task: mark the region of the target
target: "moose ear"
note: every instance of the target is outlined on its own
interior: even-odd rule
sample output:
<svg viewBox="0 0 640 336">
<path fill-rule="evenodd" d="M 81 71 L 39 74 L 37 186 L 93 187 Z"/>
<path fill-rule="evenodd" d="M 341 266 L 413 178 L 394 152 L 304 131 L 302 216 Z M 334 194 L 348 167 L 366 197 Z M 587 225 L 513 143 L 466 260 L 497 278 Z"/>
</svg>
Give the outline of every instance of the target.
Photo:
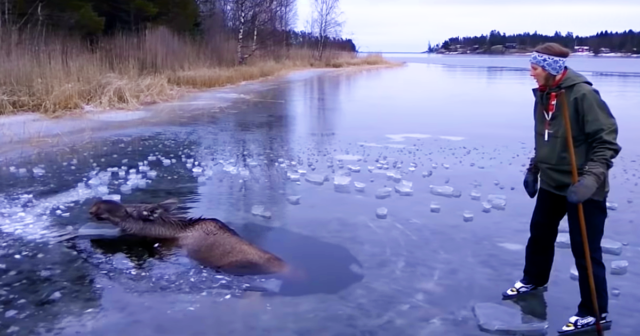
<svg viewBox="0 0 640 336">
<path fill-rule="evenodd" d="M 157 204 L 157 207 L 162 210 L 168 213 L 169 213 L 176 209 L 178 205 L 178 200 L 174 198 L 171 198 Z"/>
</svg>

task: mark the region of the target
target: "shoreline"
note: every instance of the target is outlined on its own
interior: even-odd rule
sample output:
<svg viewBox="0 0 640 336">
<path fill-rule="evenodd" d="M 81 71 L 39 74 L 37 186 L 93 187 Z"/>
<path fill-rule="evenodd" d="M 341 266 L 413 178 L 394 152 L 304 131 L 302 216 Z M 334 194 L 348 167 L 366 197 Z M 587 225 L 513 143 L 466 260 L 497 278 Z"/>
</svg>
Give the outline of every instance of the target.
<svg viewBox="0 0 640 336">
<path fill-rule="evenodd" d="M 479 53 L 471 53 L 449 52 L 442 53 L 420 53 L 418 54 L 427 55 L 454 56 L 475 56 L 479 55 L 500 57 L 501 56 L 530 56 L 533 52 L 524 52 L 502 53 L 489 53 L 485 52 Z M 572 53 L 569 57 L 576 57 L 574 56 L 582 57 L 605 58 L 619 58 L 640 59 L 640 54 L 621 54 L 617 53 L 605 54 L 594 54 L 576 53 Z"/>
<path fill-rule="evenodd" d="M 155 98 L 150 101 L 141 100 L 130 103 L 125 106 L 112 104 L 104 107 L 95 107 L 89 104 L 82 104 L 81 108 L 59 110 L 51 113 L 27 110 L 5 113 L 0 113 L 0 120 L 8 117 L 35 114 L 43 116 L 50 119 L 56 119 L 65 117 L 82 115 L 91 111 L 120 110 L 124 111 L 140 109 L 157 104 L 167 103 L 179 100 L 186 96 L 196 93 L 217 89 L 233 87 L 238 85 L 285 76 L 295 72 L 317 70 L 333 70 L 359 68 L 382 67 L 395 67 L 404 65 L 405 62 L 390 61 L 380 55 L 378 60 L 374 54 L 369 56 L 361 57 L 356 56 L 353 60 L 354 64 L 349 63 L 350 59 L 345 63 L 336 65 L 333 63 L 321 66 L 287 66 L 281 63 L 282 68 L 271 73 L 264 75 L 260 74 L 251 79 L 234 81 L 218 84 L 208 85 L 168 84 L 171 88 L 170 93 L 164 96 Z M 240 71 L 245 70 L 239 67 L 237 68 L 228 68 L 223 70 Z M 214 70 L 218 69 L 202 69 L 201 71 Z M 252 67 L 259 68 L 260 64 Z"/>
<path fill-rule="evenodd" d="M 209 108 L 212 114 L 225 113 L 222 109 L 241 99 L 252 100 L 250 94 L 270 81 L 286 80 L 287 76 L 308 74 L 314 76 L 330 72 L 358 72 L 405 66 L 406 62 L 389 61 L 385 59 L 386 63 L 371 65 L 367 64 L 338 67 L 306 67 L 287 69 L 272 75 L 217 87 L 198 89 L 186 88 L 173 99 L 142 105 L 136 108 L 116 109 L 95 109 L 91 108 L 60 114 L 54 116 L 36 112 L 24 112 L 4 115 L 0 115 L 0 162 L 13 156 L 11 152 L 32 152 L 43 148 L 62 147 L 81 142 L 91 141 L 94 136 L 106 133 L 125 131 L 137 127 L 150 127 L 187 117 L 194 113 L 201 113 L 203 107 Z"/>
</svg>

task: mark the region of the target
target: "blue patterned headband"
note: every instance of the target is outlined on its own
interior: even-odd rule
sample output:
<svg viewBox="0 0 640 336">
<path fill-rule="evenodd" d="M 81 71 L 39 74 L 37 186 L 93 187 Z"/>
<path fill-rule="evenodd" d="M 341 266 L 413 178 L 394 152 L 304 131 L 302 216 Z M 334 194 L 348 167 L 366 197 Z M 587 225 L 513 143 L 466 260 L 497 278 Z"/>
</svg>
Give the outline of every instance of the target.
<svg viewBox="0 0 640 336">
<path fill-rule="evenodd" d="M 548 72 L 553 75 L 557 75 L 561 73 L 564 69 L 566 60 L 565 58 L 550 56 L 551 55 L 542 54 L 537 52 L 533 52 L 530 59 L 530 63 L 535 64 L 541 67 Z"/>
</svg>

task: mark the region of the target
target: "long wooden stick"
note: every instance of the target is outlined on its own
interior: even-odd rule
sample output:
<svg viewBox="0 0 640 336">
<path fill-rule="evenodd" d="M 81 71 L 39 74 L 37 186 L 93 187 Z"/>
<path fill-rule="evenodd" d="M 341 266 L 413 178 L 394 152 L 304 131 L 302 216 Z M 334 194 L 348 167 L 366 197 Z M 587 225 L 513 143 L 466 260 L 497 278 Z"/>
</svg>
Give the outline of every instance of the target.
<svg viewBox="0 0 640 336">
<path fill-rule="evenodd" d="M 591 260 L 587 237 L 586 227 L 583 208 L 583 203 L 577 204 L 579 221 L 586 261 L 592 301 L 595 314 L 596 324 L 596 328 L 598 336 L 602 336 L 603 334 L 602 328 L 600 322 L 600 317 L 597 300 Z M 577 183 L 579 179 L 576 160 L 569 115 L 569 111 L 564 90 L 559 93 L 560 99 L 562 103 L 565 128 L 569 152 L 572 168 L 572 176 L 573 184 Z"/>
</svg>

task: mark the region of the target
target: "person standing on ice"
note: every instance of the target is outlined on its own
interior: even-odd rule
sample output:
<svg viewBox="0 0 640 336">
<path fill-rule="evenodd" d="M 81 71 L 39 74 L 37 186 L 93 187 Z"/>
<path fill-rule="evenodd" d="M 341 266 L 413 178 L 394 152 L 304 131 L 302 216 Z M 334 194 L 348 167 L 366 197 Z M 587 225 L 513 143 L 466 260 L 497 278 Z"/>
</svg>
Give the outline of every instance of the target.
<svg viewBox="0 0 640 336">
<path fill-rule="evenodd" d="M 530 224 L 530 236 L 527 244 L 523 277 L 502 294 L 504 298 L 509 299 L 533 290 L 546 289 L 551 272 L 559 223 L 567 214 L 571 247 L 579 277 L 580 301 L 577 311 L 558 332 L 562 334 L 595 329 L 596 320 L 592 300 L 578 214 L 578 202 L 583 204 L 587 235 L 601 325 L 604 331 L 612 326 L 608 316 L 608 293 L 605 266 L 603 262 L 601 245 L 607 212 L 606 201 L 609 190 L 608 172 L 613 166 L 612 160 L 617 157 L 622 147 L 617 143 L 618 129 L 617 122 L 598 91 L 586 77 L 564 65 L 571 52 L 557 43 L 546 43 L 536 48 L 530 59 L 530 73 L 539 85 L 534 89 L 535 151 L 525 175 L 524 187 L 530 198 L 537 197 Z M 562 106 L 558 93 L 564 89 L 568 108 L 579 176 L 578 184 L 572 184 L 572 169 L 565 129 Z"/>
</svg>

